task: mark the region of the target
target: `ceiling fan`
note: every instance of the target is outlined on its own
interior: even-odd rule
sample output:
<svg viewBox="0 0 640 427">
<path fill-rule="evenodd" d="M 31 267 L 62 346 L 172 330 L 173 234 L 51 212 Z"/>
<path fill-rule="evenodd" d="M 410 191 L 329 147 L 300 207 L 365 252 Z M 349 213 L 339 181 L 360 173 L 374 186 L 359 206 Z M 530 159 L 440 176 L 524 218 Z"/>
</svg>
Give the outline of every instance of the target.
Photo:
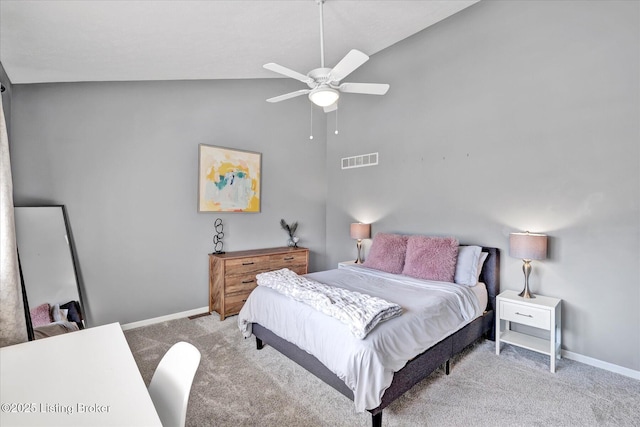
<svg viewBox="0 0 640 427">
<path fill-rule="evenodd" d="M 325 68 L 324 59 L 323 20 L 323 6 L 324 0 L 317 0 L 320 13 L 320 39 L 321 67 L 312 70 L 306 75 L 274 63 L 267 63 L 263 67 L 269 70 L 300 81 L 307 84 L 310 89 L 303 89 L 267 99 L 267 102 L 275 103 L 306 94 L 313 103 L 323 108 L 326 113 L 337 109 L 337 102 L 341 92 L 346 93 L 377 95 L 385 95 L 389 88 L 389 84 L 363 83 L 339 83 L 343 79 L 367 61 L 369 57 L 365 54 L 355 49 L 351 50 L 334 68 Z"/>
</svg>

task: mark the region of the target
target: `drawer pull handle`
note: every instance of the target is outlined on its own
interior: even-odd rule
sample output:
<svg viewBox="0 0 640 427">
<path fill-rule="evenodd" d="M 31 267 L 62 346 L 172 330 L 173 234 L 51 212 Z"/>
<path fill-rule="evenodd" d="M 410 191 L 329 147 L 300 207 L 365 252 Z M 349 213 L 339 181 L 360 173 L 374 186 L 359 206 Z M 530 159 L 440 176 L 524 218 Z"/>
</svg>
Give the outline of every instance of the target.
<svg viewBox="0 0 640 427">
<path fill-rule="evenodd" d="M 243 299 L 242 301 L 243 303 L 247 301 L 247 299 Z"/>
<path fill-rule="evenodd" d="M 253 262 L 243 262 L 242 264 L 243 266 L 248 265 L 252 265 L 255 263 Z"/>
<path fill-rule="evenodd" d="M 524 314 L 517 312 L 514 314 L 526 317 L 533 318 L 533 316 L 532 315 Z"/>
<path fill-rule="evenodd" d="M 293 257 L 288 257 L 284 258 L 285 261 L 292 260 L 295 258 Z"/>
<path fill-rule="evenodd" d="M 251 283 L 255 281 L 253 279 L 251 280 L 245 280 L 241 282 L 244 284 Z"/>
</svg>

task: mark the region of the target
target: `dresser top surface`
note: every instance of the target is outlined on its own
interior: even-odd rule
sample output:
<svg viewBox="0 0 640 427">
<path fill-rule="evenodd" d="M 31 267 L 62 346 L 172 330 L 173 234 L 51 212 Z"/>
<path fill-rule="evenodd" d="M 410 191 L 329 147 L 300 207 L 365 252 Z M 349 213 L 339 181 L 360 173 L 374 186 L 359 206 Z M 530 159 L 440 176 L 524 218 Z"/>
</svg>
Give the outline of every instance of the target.
<svg viewBox="0 0 640 427">
<path fill-rule="evenodd" d="M 258 249 L 227 252 L 220 254 L 213 253 L 209 254 L 210 257 L 214 257 L 224 259 L 242 258 L 247 257 L 267 255 L 280 254 L 300 252 L 308 252 L 308 248 L 296 247 L 288 247 L 279 247 Z"/>
</svg>

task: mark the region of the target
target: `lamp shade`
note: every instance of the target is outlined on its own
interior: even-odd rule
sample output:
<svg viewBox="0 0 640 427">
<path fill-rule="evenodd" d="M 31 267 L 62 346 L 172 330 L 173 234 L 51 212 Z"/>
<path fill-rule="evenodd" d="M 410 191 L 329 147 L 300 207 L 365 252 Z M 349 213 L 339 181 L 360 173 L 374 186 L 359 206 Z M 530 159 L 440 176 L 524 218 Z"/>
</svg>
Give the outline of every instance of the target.
<svg viewBox="0 0 640 427">
<path fill-rule="evenodd" d="M 511 233 L 509 236 L 509 254 L 511 257 L 529 260 L 542 260 L 546 258 L 547 254 L 547 236 L 542 234 L 534 234 L 526 232 L 528 233 Z"/>
<path fill-rule="evenodd" d="M 313 90 L 309 94 L 309 99 L 315 104 L 321 107 L 325 107 L 329 106 L 333 104 L 338 100 L 339 96 L 339 92 L 329 87 L 325 87 L 321 86 Z"/>
<path fill-rule="evenodd" d="M 358 223 L 352 223 L 350 227 L 350 235 L 352 239 L 366 239 L 370 238 L 370 231 L 371 227 L 370 224 Z"/>
</svg>

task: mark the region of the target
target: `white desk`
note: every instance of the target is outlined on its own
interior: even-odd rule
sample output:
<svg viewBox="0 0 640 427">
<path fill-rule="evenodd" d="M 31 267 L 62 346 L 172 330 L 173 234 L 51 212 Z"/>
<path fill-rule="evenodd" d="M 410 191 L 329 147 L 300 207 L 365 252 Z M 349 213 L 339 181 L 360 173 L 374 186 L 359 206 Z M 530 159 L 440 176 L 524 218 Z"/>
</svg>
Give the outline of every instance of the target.
<svg viewBox="0 0 640 427">
<path fill-rule="evenodd" d="M 160 420 L 119 324 L 114 323 L 103 326 L 6 347 L 0 349 L 0 398 L 2 406 L 0 413 L 0 426 L 161 426 Z"/>
</svg>

